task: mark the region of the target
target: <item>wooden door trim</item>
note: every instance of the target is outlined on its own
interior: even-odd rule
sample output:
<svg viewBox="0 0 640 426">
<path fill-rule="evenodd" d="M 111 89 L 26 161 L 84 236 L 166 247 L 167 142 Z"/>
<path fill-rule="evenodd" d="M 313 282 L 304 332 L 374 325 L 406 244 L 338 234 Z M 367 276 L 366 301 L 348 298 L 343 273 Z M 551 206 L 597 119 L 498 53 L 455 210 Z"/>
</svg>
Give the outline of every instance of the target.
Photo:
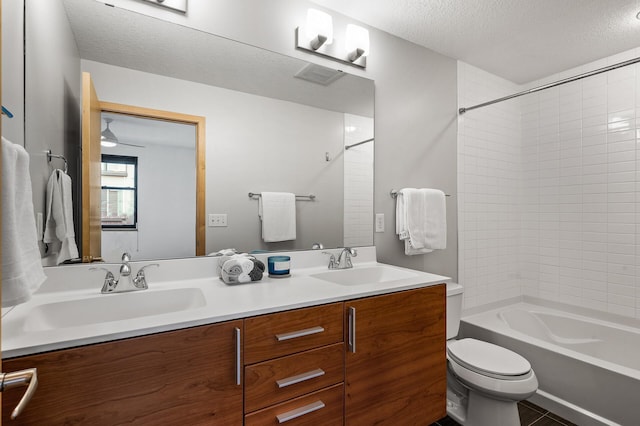
<svg viewBox="0 0 640 426">
<path fill-rule="evenodd" d="M 205 249 L 205 194 L 206 184 L 205 180 L 206 160 L 205 121 L 205 117 L 155 109 L 116 103 L 100 101 L 100 105 L 102 112 L 109 112 L 125 114 L 129 115 L 188 124 L 192 124 L 196 126 L 196 252 L 196 256 L 201 256 L 206 254 Z"/>
</svg>

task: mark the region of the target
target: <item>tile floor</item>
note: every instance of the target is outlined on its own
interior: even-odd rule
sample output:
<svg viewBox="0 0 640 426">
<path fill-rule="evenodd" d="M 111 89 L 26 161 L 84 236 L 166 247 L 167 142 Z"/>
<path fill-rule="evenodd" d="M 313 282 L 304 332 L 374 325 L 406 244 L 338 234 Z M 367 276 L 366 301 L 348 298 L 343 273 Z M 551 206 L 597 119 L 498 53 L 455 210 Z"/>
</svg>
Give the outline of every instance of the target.
<svg viewBox="0 0 640 426">
<path fill-rule="evenodd" d="M 577 425 L 554 414 L 545 409 L 527 401 L 523 401 L 518 404 L 521 426 L 577 426 Z M 461 426 L 448 416 L 432 424 L 431 426 Z"/>
</svg>

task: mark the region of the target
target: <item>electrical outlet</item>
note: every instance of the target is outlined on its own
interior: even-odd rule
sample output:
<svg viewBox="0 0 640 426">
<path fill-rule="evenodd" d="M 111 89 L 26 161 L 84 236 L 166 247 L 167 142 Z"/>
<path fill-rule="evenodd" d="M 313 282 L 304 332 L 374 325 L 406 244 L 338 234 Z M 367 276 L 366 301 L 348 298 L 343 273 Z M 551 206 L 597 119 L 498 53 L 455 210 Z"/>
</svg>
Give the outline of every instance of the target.
<svg viewBox="0 0 640 426">
<path fill-rule="evenodd" d="M 226 227 L 227 225 L 227 214 L 209 214 L 208 217 L 208 226 L 211 227 Z"/>
<path fill-rule="evenodd" d="M 375 217 L 375 232 L 377 233 L 381 233 L 385 231 L 384 214 L 382 213 L 377 213 Z"/>
</svg>

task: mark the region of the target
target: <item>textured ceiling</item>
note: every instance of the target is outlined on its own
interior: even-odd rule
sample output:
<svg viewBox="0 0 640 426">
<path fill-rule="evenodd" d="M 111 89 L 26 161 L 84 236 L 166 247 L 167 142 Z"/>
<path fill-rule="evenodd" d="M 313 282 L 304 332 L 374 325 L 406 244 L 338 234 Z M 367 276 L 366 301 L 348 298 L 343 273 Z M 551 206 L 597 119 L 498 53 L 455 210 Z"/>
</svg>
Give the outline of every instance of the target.
<svg viewBox="0 0 640 426">
<path fill-rule="evenodd" d="M 640 46 L 640 21 L 634 17 L 640 9 L 640 0 L 312 0 L 313 2 L 390 33 L 443 54 L 463 61 L 517 83 L 525 83 L 611 55 Z M 371 47 L 371 55 L 375 55 L 375 46 Z"/>
</svg>

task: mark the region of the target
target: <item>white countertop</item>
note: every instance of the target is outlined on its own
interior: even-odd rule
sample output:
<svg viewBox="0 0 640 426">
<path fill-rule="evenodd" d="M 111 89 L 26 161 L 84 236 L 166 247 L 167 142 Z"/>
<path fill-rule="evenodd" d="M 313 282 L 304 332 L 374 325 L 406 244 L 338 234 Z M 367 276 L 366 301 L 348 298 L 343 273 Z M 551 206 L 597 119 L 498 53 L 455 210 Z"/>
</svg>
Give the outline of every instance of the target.
<svg viewBox="0 0 640 426">
<path fill-rule="evenodd" d="M 342 285 L 316 278 L 311 275 L 328 271 L 327 267 L 314 265 L 326 263 L 326 256 L 320 253 L 290 252 L 292 259 L 291 276 L 286 278 L 271 278 L 266 275 L 261 281 L 235 285 L 227 285 L 215 275 L 215 258 L 200 258 L 178 261 L 161 261 L 160 268 L 149 269 L 147 276 L 149 289 L 132 293 L 100 294 L 104 273 L 88 272 L 88 267 L 77 265 L 71 267 L 47 269 L 49 279 L 30 301 L 2 313 L 2 357 L 6 358 L 137 336 L 299 308 L 429 286 L 450 281 L 448 277 L 387 265 L 383 266 L 411 273 L 400 279 L 376 283 Z M 88 323 L 78 316 L 76 324 L 61 326 L 44 323 L 39 316 L 43 306 L 78 300 L 99 298 L 101 304 L 113 302 L 113 310 L 119 309 L 121 298 L 134 293 L 140 302 L 151 293 L 184 288 L 199 289 L 204 297 L 204 306 L 174 312 L 137 316 L 135 312 L 126 319 Z M 375 248 L 361 248 L 359 257 L 354 259 L 354 270 L 382 265 L 375 261 Z M 134 273 L 146 261 L 132 264 Z M 101 265 L 117 272 L 117 265 Z"/>
</svg>

